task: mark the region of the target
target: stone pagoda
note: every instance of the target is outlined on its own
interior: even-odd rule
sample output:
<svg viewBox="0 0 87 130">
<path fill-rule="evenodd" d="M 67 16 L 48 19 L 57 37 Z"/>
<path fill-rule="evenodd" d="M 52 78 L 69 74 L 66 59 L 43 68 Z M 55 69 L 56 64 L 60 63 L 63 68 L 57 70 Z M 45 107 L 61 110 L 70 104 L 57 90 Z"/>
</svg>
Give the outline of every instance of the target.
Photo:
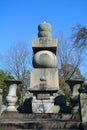
<svg viewBox="0 0 87 130">
<path fill-rule="evenodd" d="M 38 26 L 38 39 L 34 40 L 33 38 L 32 42 L 33 56 L 33 65 L 34 67 L 32 71 L 31 70 L 30 85 L 29 91 L 33 94 L 32 105 L 32 109 L 33 113 L 53 113 L 54 111 L 54 96 L 57 92 L 59 88 L 58 72 L 57 63 L 56 51 L 57 47 L 58 39 L 52 39 L 52 29 L 51 25 L 45 22 L 39 25 Z"/>
</svg>

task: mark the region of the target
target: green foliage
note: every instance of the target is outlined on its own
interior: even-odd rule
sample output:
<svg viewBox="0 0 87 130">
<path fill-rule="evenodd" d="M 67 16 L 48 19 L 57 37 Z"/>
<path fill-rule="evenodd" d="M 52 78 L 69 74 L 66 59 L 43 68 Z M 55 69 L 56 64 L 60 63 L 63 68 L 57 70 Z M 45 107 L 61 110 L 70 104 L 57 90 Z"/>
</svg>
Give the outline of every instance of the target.
<svg viewBox="0 0 87 130">
<path fill-rule="evenodd" d="M 66 88 L 64 92 L 66 100 L 66 102 L 70 102 L 70 100 L 71 90 L 68 88 Z"/>
<path fill-rule="evenodd" d="M 0 87 L 3 91 L 3 98 L 5 101 L 8 90 L 8 88 L 5 83 L 4 80 L 11 79 L 15 78 L 11 75 L 11 74 L 4 71 L 5 70 L 0 70 Z"/>
</svg>

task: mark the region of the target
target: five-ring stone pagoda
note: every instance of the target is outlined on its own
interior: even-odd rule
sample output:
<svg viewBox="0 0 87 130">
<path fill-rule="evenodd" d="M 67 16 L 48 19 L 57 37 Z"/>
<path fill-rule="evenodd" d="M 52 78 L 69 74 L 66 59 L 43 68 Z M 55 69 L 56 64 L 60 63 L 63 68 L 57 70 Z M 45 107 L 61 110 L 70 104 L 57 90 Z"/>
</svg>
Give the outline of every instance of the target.
<svg viewBox="0 0 87 130">
<path fill-rule="evenodd" d="M 54 103 L 54 96 L 57 92 L 59 88 L 58 72 L 57 63 L 56 51 L 57 47 L 58 39 L 52 39 L 52 29 L 51 25 L 45 22 L 39 25 L 38 26 L 38 39 L 32 40 L 32 44 L 33 54 L 33 65 L 34 67 L 31 72 L 30 82 L 30 86 L 29 91 L 33 94 L 32 103 L 32 109 L 33 113 L 53 113 L 55 108 Z"/>
</svg>

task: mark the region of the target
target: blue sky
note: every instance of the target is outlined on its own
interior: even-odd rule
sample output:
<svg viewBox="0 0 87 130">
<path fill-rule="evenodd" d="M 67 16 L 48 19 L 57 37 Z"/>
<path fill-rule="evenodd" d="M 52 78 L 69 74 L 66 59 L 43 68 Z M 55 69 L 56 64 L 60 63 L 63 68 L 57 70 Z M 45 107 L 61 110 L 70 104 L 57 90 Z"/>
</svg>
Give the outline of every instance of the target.
<svg viewBox="0 0 87 130">
<path fill-rule="evenodd" d="M 53 37 L 56 37 L 61 30 L 67 38 L 68 37 L 71 35 L 71 27 L 76 25 L 78 23 L 82 25 L 87 26 L 87 0 L 0 0 L 0 54 L 5 54 L 6 51 L 10 48 L 11 44 L 17 43 L 19 41 L 23 41 L 27 43 L 29 47 L 30 51 L 31 49 L 31 41 L 33 38 L 37 38 L 37 32 L 38 34 L 37 25 L 45 21 L 51 24 L 52 25 L 52 29 Z M 82 73 L 83 72 L 84 68 L 82 68 Z"/>
</svg>

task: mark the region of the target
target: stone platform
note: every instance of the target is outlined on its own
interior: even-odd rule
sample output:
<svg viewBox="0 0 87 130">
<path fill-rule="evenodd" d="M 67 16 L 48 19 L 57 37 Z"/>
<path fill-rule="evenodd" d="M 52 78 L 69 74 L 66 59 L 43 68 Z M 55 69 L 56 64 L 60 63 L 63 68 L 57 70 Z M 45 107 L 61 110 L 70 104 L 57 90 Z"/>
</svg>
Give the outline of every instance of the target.
<svg viewBox="0 0 87 130">
<path fill-rule="evenodd" d="M 8 113 L 3 113 L 0 117 L 0 130 L 9 130 L 7 129 L 14 130 L 79 130 L 80 121 L 79 118 L 72 119 L 72 115 L 70 114 L 61 114 L 63 115 L 57 114 L 51 114 L 53 113 L 49 114 L 28 114 L 10 113 L 12 114 Z"/>
</svg>

